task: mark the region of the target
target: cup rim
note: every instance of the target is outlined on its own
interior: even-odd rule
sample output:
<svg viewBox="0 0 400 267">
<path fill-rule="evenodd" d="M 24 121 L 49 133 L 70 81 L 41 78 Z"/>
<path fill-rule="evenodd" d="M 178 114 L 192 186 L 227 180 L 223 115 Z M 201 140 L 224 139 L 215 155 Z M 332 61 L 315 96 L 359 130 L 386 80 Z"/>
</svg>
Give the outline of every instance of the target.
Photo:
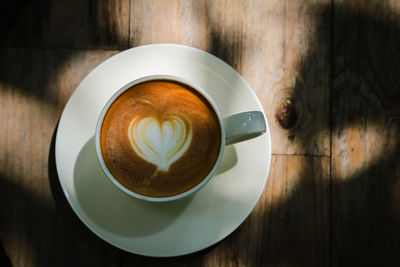
<svg viewBox="0 0 400 267">
<path fill-rule="evenodd" d="M 203 187 L 214 175 L 221 162 L 225 148 L 225 134 L 224 121 L 216 104 L 209 94 L 205 90 L 188 80 L 177 76 L 165 74 L 161 74 L 157 75 L 150 75 L 141 77 L 126 84 L 116 91 L 107 101 L 103 107 L 99 116 L 96 126 L 95 137 L 95 141 L 97 157 L 102 168 L 107 177 L 109 178 L 112 183 L 125 193 L 136 198 L 152 202 L 166 202 L 181 199 L 193 194 Z M 100 133 L 102 124 L 107 111 L 117 98 L 129 88 L 135 85 L 144 82 L 151 81 L 153 80 L 169 80 L 182 83 L 192 88 L 202 95 L 207 100 L 214 110 L 219 122 L 221 133 L 221 138 L 219 154 L 217 159 L 213 167 L 206 177 L 198 184 L 188 190 L 176 195 L 164 197 L 155 197 L 143 195 L 130 190 L 124 186 L 115 179 L 105 164 L 101 150 L 100 141 Z"/>
</svg>

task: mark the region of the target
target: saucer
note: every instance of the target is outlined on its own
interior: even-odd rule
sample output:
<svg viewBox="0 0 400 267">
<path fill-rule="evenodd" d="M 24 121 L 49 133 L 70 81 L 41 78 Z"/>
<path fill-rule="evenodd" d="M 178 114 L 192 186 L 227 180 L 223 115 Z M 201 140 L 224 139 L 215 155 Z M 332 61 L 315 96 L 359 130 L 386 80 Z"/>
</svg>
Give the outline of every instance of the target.
<svg viewBox="0 0 400 267">
<path fill-rule="evenodd" d="M 268 125 L 266 133 L 254 139 L 226 147 L 221 164 L 216 174 L 201 190 L 190 197 L 176 201 L 164 203 L 151 203 L 136 199 L 124 193 L 111 183 L 102 170 L 96 155 L 94 136 L 97 120 L 105 103 L 117 90 L 129 82 L 140 77 L 158 74 L 179 76 L 196 84 L 205 90 L 214 100 L 224 117 L 240 112 L 254 110 L 264 112 L 261 105 L 252 89 L 240 75 L 226 63 L 214 56 L 198 49 L 181 45 L 169 44 L 154 44 L 129 49 L 111 57 L 102 63 L 86 76 L 71 96 L 64 109 L 58 127 L 55 150 L 57 171 L 63 191 L 71 207 L 86 226 L 101 238 L 119 248 L 136 254 L 159 257 L 179 256 L 199 251 L 218 242 L 230 234 L 248 217 L 262 194 L 268 175 L 271 159 L 271 143 Z"/>
</svg>

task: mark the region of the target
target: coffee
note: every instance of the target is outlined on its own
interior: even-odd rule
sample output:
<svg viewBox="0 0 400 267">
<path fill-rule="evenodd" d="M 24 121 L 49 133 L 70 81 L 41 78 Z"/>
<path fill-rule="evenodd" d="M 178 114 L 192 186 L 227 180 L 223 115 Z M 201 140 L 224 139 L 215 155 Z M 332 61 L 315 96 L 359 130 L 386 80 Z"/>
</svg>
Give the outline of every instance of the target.
<svg viewBox="0 0 400 267">
<path fill-rule="evenodd" d="M 213 108 L 205 97 L 189 86 L 179 82 L 167 80 L 152 80 L 135 85 L 123 92 L 111 105 L 104 117 L 100 133 L 100 146 L 104 162 L 110 172 L 119 183 L 130 190 L 139 194 L 152 197 L 165 197 L 177 195 L 193 188 L 209 175 L 219 156 L 221 143 L 221 130 L 219 120 Z"/>
</svg>

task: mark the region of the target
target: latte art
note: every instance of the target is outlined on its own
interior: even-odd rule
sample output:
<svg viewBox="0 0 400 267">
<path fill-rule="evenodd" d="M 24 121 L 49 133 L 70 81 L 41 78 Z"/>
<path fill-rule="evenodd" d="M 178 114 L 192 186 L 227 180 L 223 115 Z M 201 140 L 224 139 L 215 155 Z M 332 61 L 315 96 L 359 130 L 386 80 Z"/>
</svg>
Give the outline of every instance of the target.
<svg viewBox="0 0 400 267">
<path fill-rule="evenodd" d="M 161 124 L 155 117 L 138 118 L 134 118 L 131 122 L 128 128 L 128 136 L 133 149 L 141 158 L 157 166 L 157 171 L 168 171 L 170 165 L 179 159 L 186 151 L 190 145 L 192 138 L 192 130 L 191 125 L 186 126 L 186 123 L 180 118 L 176 116 L 170 116 L 162 120 Z"/>
<path fill-rule="evenodd" d="M 103 158 L 108 170 L 117 181 L 127 189 L 145 196 L 162 197 L 177 195 L 196 186 L 208 176 L 219 156 L 221 144 L 221 132 L 219 119 L 213 108 L 207 100 L 193 88 L 178 82 L 166 80 L 152 80 L 137 84 L 129 88 L 116 98 L 107 111 L 103 120 L 100 133 L 100 145 Z"/>
</svg>

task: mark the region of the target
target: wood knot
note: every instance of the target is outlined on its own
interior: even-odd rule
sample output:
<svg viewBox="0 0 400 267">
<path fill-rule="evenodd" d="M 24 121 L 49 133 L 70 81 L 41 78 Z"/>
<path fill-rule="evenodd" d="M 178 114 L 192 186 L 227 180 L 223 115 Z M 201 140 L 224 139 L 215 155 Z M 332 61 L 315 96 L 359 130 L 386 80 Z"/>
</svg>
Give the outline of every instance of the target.
<svg viewBox="0 0 400 267">
<path fill-rule="evenodd" d="M 291 129 L 295 126 L 298 120 L 298 112 L 295 105 L 292 100 L 289 98 L 284 101 L 281 102 L 278 106 L 275 112 L 275 118 L 280 126 L 281 127 L 286 130 Z"/>
<path fill-rule="evenodd" d="M 302 96 L 294 87 L 288 87 L 284 88 L 275 88 L 271 93 L 272 97 L 270 98 L 268 103 L 269 107 L 269 114 L 273 120 L 272 126 L 282 135 L 286 135 L 289 139 L 293 139 L 301 130 L 304 125 L 305 120 L 307 116 Z"/>
</svg>

